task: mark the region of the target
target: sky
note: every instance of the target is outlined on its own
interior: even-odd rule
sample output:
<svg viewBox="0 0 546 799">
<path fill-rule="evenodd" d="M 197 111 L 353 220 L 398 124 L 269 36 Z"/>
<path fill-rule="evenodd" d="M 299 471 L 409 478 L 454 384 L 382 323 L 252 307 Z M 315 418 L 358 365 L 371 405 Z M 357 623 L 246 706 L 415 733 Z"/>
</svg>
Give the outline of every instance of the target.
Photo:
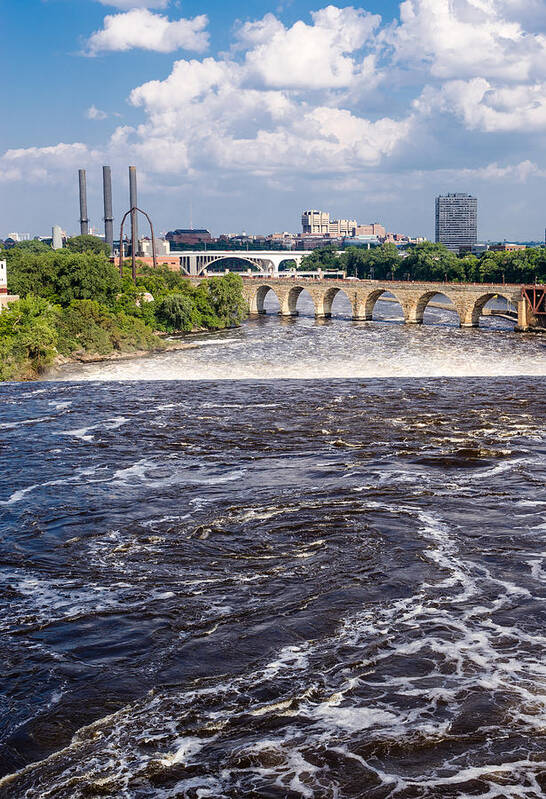
<svg viewBox="0 0 546 799">
<path fill-rule="evenodd" d="M 479 235 L 481 239 L 540 240 L 546 224 L 546 0 L 367 0 L 361 5 L 327 4 L 311 0 L 107 0 L 0 0 L 0 23 L 2 27 L 0 157 L 0 238 L 13 231 L 47 235 L 55 223 L 72 233 L 78 230 L 77 169 L 87 168 L 90 224 L 102 230 L 102 164 L 112 165 L 116 223 L 128 208 L 128 164 L 138 167 L 140 205 L 151 214 L 158 231 L 194 225 L 219 233 L 299 231 L 303 209 L 329 210 L 334 218 L 357 218 L 360 223 L 383 222 L 389 231 L 434 237 L 434 197 L 439 193 L 463 191 L 477 195 L 479 202 Z"/>
</svg>

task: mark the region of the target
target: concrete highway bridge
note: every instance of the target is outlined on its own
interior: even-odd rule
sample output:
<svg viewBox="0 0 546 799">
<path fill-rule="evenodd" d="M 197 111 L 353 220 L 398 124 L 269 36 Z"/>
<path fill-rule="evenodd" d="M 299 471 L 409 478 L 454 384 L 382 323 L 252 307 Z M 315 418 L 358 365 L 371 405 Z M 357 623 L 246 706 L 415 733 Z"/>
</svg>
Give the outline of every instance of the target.
<svg viewBox="0 0 546 799">
<path fill-rule="evenodd" d="M 307 251 L 303 250 L 292 251 L 280 250 L 250 250 L 246 251 L 236 250 L 200 250 L 198 251 L 182 251 L 180 259 L 181 270 L 189 276 L 198 276 L 202 274 L 211 266 L 222 261 L 234 259 L 246 262 L 264 275 L 278 276 L 281 264 L 287 261 L 294 261 L 298 268 L 303 257 L 313 254 L 312 250 Z M 342 250 L 337 253 L 342 255 Z"/>
<path fill-rule="evenodd" d="M 331 317 L 333 300 L 340 293 L 344 294 L 351 303 L 353 320 L 372 320 L 375 304 L 387 291 L 400 303 L 406 324 L 421 324 L 426 307 L 437 294 L 442 294 L 450 300 L 462 327 L 477 327 L 485 305 L 495 297 L 504 297 L 517 311 L 517 330 L 524 331 L 546 328 L 546 287 L 531 287 L 509 284 L 470 284 L 338 279 L 273 278 L 252 277 L 244 276 L 243 280 L 244 292 L 251 314 L 265 314 L 264 302 L 270 291 L 277 297 L 280 307 L 279 315 L 288 317 L 297 315 L 297 303 L 299 295 L 306 290 L 311 297 L 317 318 Z"/>
</svg>

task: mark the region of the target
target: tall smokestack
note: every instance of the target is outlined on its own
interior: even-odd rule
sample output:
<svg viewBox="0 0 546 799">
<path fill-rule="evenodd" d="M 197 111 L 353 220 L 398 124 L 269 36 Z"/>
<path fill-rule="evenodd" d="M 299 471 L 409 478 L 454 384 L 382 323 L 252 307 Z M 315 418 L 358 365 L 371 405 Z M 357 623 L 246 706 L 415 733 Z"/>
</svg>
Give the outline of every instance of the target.
<svg viewBox="0 0 546 799">
<path fill-rule="evenodd" d="M 137 180 L 136 167 L 130 165 L 129 170 L 130 205 L 131 211 L 131 231 L 132 251 L 134 254 L 138 254 L 139 245 L 138 240 L 138 228 L 137 213 L 134 209 L 138 207 Z"/>
<path fill-rule="evenodd" d="M 113 254 L 114 250 L 113 241 L 113 215 L 112 192 L 111 167 L 107 166 L 103 166 L 103 186 L 104 208 L 105 240 L 110 249 L 110 254 Z"/>
<path fill-rule="evenodd" d="M 86 170 L 80 168 L 79 173 L 79 188 L 80 210 L 80 231 L 81 235 L 87 235 L 89 232 L 89 223 L 87 205 Z"/>
</svg>

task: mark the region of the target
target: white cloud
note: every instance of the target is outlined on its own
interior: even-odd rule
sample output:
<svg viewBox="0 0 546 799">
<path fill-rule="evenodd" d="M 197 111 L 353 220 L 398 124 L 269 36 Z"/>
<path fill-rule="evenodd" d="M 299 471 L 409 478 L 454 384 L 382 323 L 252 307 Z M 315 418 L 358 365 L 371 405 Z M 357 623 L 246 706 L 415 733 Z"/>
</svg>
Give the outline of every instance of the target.
<svg viewBox="0 0 546 799">
<path fill-rule="evenodd" d="M 406 65 L 420 66 L 435 78 L 448 79 L 478 77 L 518 81 L 546 74 L 546 36 L 526 33 L 519 22 L 507 17 L 507 7 L 515 4 L 507 0 L 403 0 L 400 10 L 400 21 L 385 33 L 385 40 L 394 48 L 396 59 Z"/>
<path fill-rule="evenodd" d="M 165 168 L 170 171 L 189 163 L 191 170 L 247 171 L 257 175 L 293 172 L 343 172 L 377 164 L 396 150 L 413 130 L 414 113 L 409 111 L 396 118 L 388 116 L 369 118 L 360 111 L 344 106 L 344 97 L 367 81 L 370 91 L 382 78 L 375 68 L 374 32 L 380 23 L 380 18 L 352 8 L 341 9 L 330 6 L 311 15 L 312 25 L 298 22 L 288 29 L 272 14 L 267 14 L 263 19 L 240 26 L 232 53 L 222 59 L 182 60 L 175 62 L 171 74 L 163 81 L 151 81 L 135 89 L 129 98 L 133 105 L 144 108 L 147 120 L 136 135 L 144 141 L 166 141 L 175 157 Z"/>
<path fill-rule="evenodd" d="M 91 105 L 87 110 L 85 114 L 86 118 L 93 120 L 103 120 L 107 118 L 108 114 L 94 105 Z"/>
<path fill-rule="evenodd" d="M 0 159 L 0 179 L 16 181 L 41 182 L 67 170 L 74 170 L 96 160 L 98 152 L 90 149 L 85 143 L 77 142 L 75 143 L 60 143 L 53 146 L 21 148 L 7 150 Z"/>
<path fill-rule="evenodd" d="M 497 87 L 483 78 L 475 78 L 467 81 L 459 80 L 447 82 L 438 88 L 427 87 L 415 104 L 417 109 L 430 114 L 440 111 L 452 113 L 461 119 L 468 130 L 479 130 L 490 133 L 507 132 L 529 133 L 546 130 L 546 83 L 509 85 Z"/>
<path fill-rule="evenodd" d="M 110 51 L 127 51 L 135 48 L 167 53 L 180 49 L 202 52 L 208 47 L 208 34 L 205 30 L 209 20 L 204 14 L 192 19 L 180 19 L 172 22 L 165 15 L 155 14 L 145 8 L 134 8 L 125 13 L 105 16 L 103 29 L 92 34 L 87 43 L 87 54 L 92 55 Z"/>
<path fill-rule="evenodd" d="M 246 59 L 243 64 L 209 58 L 202 61 L 180 61 L 176 63 L 170 76 L 164 81 L 153 81 L 136 88 L 131 95 L 131 103 L 145 108 L 148 121 L 138 132 L 144 140 L 162 138 L 170 142 L 185 142 L 185 154 L 194 167 L 249 171 L 259 174 L 275 171 L 344 171 L 378 163 L 409 135 L 413 118 L 412 114 L 399 120 L 384 118 L 372 121 L 345 109 L 333 108 L 326 104 L 327 96 L 309 97 L 306 91 L 249 87 L 253 70 Z M 171 162 L 168 168 L 176 168 L 179 164 Z"/>
<path fill-rule="evenodd" d="M 340 9 L 332 5 L 311 14 L 313 25 L 308 25 L 300 20 L 287 30 L 272 14 L 268 14 L 260 21 L 243 25 L 238 32 L 239 42 L 250 47 L 246 54 L 246 64 L 250 74 L 255 75 L 262 84 L 268 87 L 317 89 L 350 87 L 359 77 L 373 74 L 372 61 L 362 55 L 354 56 L 371 38 L 381 20 L 379 16 L 351 8 Z"/>
<path fill-rule="evenodd" d="M 497 162 L 493 162 L 481 167 L 457 169 L 445 169 L 431 170 L 425 173 L 422 169 L 411 172 L 411 179 L 426 177 L 431 178 L 444 182 L 449 181 L 452 185 L 453 181 L 468 182 L 483 181 L 487 183 L 494 182 L 509 182 L 526 183 L 531 177 L 541 178 L 546 177 L 546 170 L 541 168 L 535 163 L 529 160 L 514 164 L 502 165 Z"/>
</svg>

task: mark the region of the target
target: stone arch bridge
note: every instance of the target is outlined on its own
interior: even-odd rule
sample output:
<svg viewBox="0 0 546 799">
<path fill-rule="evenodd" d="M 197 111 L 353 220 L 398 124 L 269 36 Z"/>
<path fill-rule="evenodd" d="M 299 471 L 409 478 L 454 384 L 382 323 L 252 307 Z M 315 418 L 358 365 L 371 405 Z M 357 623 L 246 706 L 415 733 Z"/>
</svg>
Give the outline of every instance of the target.
<svg viewBox="0 0 546 799">
<path fill-rule="evenodd" d="M 297 316 L 297 300 L 302 291 L 307 291 L 313 300 L 316 318 L 331 317 L 333 301 L 339 292 L 345 294 L 351 304 L 353 320 L 372 320 L 374 307 L 378 299 L 386 292 L 390 292 L 402 307 L 405 324 L 422 324 L 424 312 L 428 304 L 436 294 L 443 294 L 452 302 L 462 327 L 477 327 L 484 307 L 489 300 L 499 295 L 518 309 L 518 330 L 531 329 L 521 285 L 487 284 L 470 284 L 388 281 L 279 278 L 243 278 L 245 298 L 248 302 L 251 314 L 265 313 L 264 300 L 271 290 L 278 298 L 281 316 Z"/>
</svg>

